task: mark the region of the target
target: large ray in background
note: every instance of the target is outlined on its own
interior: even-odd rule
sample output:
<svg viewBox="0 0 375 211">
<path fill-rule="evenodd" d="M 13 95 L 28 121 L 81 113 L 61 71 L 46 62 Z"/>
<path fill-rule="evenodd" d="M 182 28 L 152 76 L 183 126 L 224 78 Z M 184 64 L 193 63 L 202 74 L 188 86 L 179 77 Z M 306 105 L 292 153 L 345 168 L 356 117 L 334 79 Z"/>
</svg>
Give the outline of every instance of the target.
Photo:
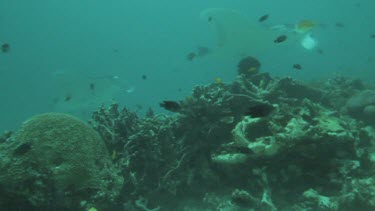
<svg viewBox="0 0 375 211">
<path fill-rule="evenodd" d="M 104 75 L 94 76 L 90 74 L 78 72 L 63 71 L 54 73 L 53 77 L 55 88 L 55 97 L 52 108 L 54 111 L 70 113 L 81 117 L 85 117 L 100 106 L 104 104 L 107 105 L 114 101 L 118 97 L 134 91 L 134 87 L 125 80 L 117 76 L 111 75 Z"/>
<path fill-rule="evenodd" d="M 235 10 L 222 8 L 210 8 L 201 12 L 200 17 L 210 25 L 216 37 L 216 45 L 213 51 L 214 56 L 225 57 L 240 57 L 248 55 L 257 56 L 272 51 L 272 48 L 284 48 L 286 49 L 298 46 L 305 35 L 306 34 L 296 32 L 293 28 L 291 29 L 283 25 L 279 25 L 282 27 L 269 27 L 262 24 L 256 20 L 252 20 L 243 14 Z M 287 39 L 283 42 L 279 42 L 275 41 L 281 36 L 286 36 Z"/>
</svg>

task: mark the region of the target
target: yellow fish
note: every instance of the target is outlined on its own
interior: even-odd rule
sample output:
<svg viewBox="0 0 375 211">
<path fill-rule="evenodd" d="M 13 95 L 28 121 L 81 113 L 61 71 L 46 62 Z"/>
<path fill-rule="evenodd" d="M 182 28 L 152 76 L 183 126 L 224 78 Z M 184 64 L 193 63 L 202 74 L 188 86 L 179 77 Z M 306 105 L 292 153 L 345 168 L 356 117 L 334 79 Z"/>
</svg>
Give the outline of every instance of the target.
<svg viewBox="0 0 375 211">
<path fill-rule="evenodd" d="M 188 103 L 192 103 L 194 99 L 193 98 L 192 96 L 186 96 L 185 101 Z"/>
<path fill-rule="evenodd" d="M 214 83 L 217 84 L 222 84 L 223 82 L 221 78 L 219 77 L 217 77 L 214 79 Z"/>
<path fill-rule="evenodd" d="M 301 21 L 295 25 L 295 31 L 300 34 L 304 34 L 311 31 L 312 29 L 316 27 L 317 23 L 313 21 L 309 20 L 303 20 Z"/>
<path fill-rule="evenodd" d="M 248 72 L 251 73 L 255 74 L 258 73 L 258 69 L 256 67 L 252 67 L 248 69 Z"/>
</svg>

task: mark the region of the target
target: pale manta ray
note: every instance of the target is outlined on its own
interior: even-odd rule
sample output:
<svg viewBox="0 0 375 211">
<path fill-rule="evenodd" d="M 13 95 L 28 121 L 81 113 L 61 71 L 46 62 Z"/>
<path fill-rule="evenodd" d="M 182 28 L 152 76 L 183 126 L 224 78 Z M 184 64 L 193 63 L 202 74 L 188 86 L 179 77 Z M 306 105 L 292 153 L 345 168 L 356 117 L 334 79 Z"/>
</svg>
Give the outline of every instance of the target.
<svg viewBox="0 0 375 211">
<path fill-rule="evenodd" d="M 246 16 L 238 11 L 232 9 L 218 8 L 210 8 L 200 12 L 200 18 L 208 23 L 216 37 L 216 45 L 212 53 L 214 56 L 225 57 L 241 57 L 247 55 L 257 55 L 265 53 L 274 47 L 288 49 L 289 47 L 299 45 L 306 50 L 310 50 L 316 47 L 317 41 L 310 35 L 314 24 L 307 21 L 303 21 L 291 28 L 287 25 L 279 25 L 271 27 L 267 27 L 256 21 L 250 19 Z M 287 37 L 286 42 L 275 43 L 275 39 L 282 35 Z"/>
<path fill-rule="evenodd" d="M 55 111 L 69 113 L 84 118 L 91 115 L 91 112 L 95 110 L 102 105 L 108 105 L 115 101 L 120 97 L 124 97 L 125 94 L 129 94 L 135 91 L 135 87 L 126 80 L 116 75 L 93 75 L 89 73 L 76 71 L 57 71 L 52 74 L 52 78 L 54 86 L 52 110 Z"/>
</svg>

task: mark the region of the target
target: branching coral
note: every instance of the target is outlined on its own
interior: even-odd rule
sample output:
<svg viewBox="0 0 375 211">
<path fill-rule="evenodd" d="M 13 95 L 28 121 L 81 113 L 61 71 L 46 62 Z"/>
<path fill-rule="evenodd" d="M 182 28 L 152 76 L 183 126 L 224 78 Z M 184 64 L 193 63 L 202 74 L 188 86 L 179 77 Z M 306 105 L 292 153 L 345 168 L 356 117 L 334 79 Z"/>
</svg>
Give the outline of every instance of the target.
<svg viewBox="0 0 375 211">
<path fill-rule="evenodd" d="M 137 130 L 139 120 L 137 116 L 134 112 L 130 112 L 127 108 L 122 108 L 120 111 L 118 104 L 115 103 L 107 108 L 104 106 L 100 107 L 99 110 L 94 112 L 90 123 L 96 131 L 98 131 L 104 140 L 110 152 L 113 152 L 114 150 L 119 151 L 127 141 L 127 139 L 133 132 Z"/>
<path fill-rule="evenodd" d="M 362 203 L 361 208 L 375 209 L 373 193 L 375 182 L 371 178 L 374 173 L 375 159 L 375 130 L 372 126 L 354 119 L 339 110 L 351 95 L 358 92 L 356 83 L 347 83 L 338 79 L 325 86 L 336 86 L 323 89 L 308 85 L 290 78 L 272 79 L 268 73 L 256 73 L 245 76 L 238 76 L 235 82 L 227 84 L 220 82 L 195 87 L 192 94 L 183 101 L 177 103 L 178 109 L 174 115 L 149 115 L 141 119 L 134 113 L 125 108 L 120 109 L 117 104 L 101 108 L 93 114 L 91 124 L 103 138 L 112 155 L 112 163 L 121 170 L 124 182 L 121 188 L 121 196 L 128 201 L 115 201 L 116 206 L 122 204 L 125 210 L 184 210 L 176 204 L 182 201 L 170 199 L 193 199 L 206 201 L 207 209 L 215 210 L 310 210 L 324 209 L 331 210 L 340 210 L 345 207 L 355 208 L 358 202 Z M 109 179 L 114 171 L 105 171 L 103 180 L 104 190 L 93 191 L 89 205 L 100 200 L 103 194 L 113 200 L 118 192 L 114 191 L 112 196 L 106 190 L 114 184 L 121 184 L 122 178 Z M 13 146 L 12 157 L 21 157 L 34 149 L 30 142 Z M 0 167 L 5 169 L 11 161 L 3 149 L 0 153 Z M 11 139 L 6 137 L 1 139 L 0 149 L 10 143 Z M 258 112 L 257 106 L 273 107 L 267 112 Z M 359 109 L 373 111 L 366 106 L 373 106 L 372 101 Z M 350 87 L 349 92 L 339 92 L 340 87 Z M 60 168 L 56 168 L 51 172 L 65 172 Z M 36 181 L 44 179 L 45 175 L 32 179 Z M 60 158 L 52 161 L 60 163 Z M 32 200 L 38 200 L 38 194 Z M 96 160 L 100 165 L 102 159 Z"/>
</svg>

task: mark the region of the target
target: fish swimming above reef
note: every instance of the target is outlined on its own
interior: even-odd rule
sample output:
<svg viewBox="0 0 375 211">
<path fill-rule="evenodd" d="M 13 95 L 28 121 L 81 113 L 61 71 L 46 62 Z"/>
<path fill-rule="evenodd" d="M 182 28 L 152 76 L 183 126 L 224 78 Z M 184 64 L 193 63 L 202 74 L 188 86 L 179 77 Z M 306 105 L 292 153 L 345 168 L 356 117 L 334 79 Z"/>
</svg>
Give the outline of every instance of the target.
<svg viewBox="0 0 375 211">
<path fill-rule="evenodd" d="M 1 45 L 1 52 L 5 53 L 9 52 L 10 48 L 10 45 L 7 43 L 5 43 Z"/>
<path fill-rule="evenodd" d="M 268 116 L 275 108 L 275 107 L 270 104 L 266 103 L 262 103 L 264 104 L 253 105 L 255 106 L 250 106 L 246 112 L 244 114 L 245 116 L 249 116 L 253 118 L 264 117 Z"/>
<path fill-rule="evenodd" d="M 180 103 L 179 103 L 175 101 L 162 101 L 164 102 L 160 103 L 160 106 L 169 111 L 173 112 L 177 112 L 181 110 L 181 106 Z"/>
<path fill-rule="evenodd" d="M 89 86 L 90 90 L 94 91 L 95 89 L 95 83 L 90 83 Z"/>
<path fill-rule="evenodd" d="M 315 22 L 310 20 L 304 20 L 300 21 L 295 24 L 283 24 L 270 27 L 278 31 L 285 31 L 294 32 L 296 37 L 298 37 L 298 42 L 303 48 L 307 50 L 311 50 L 316 48 L 318 43 L 317 39 L 312 36 L 312 31 L 319 25 Z"/>
<path fill-rule="evenodd" d="M 255 58 L 250 56 L 248 56 L 246 57 L 241 59 L 238 64 L 237 66 L 238 74 L 242 74 L 246 76 L 251 76 L 256 74 L 259 72 L 261 65 L 261 64 L 258 59 Z"/>
<path fill-rule="evenodd" d="M 294 28 L 295 32 L 299 33 L 300 34 L 305 34 L 311 32 L 317 25 L 317 23 L 313 21 L 309 20 L 304 20 L 300 21 L 296 24 L 295 24 Z"/>
<path fill-rule="evenodd" d="M 69 94 L 66 94 L 64 100 L 66 102 L 70 101 L 72 98 L 73 97 Z"/>
<path fill-rule="evenodd" d="M 258 20 L 259 22 L 263 22 L 267 20 L 269 17 L 270 16 L 266 14 L 266 15 L 261 16 Z"/>
<path fill-rule="evenodd" d="M 135 87 L 126 80 L 116 75 L 100 75 L 96 76 L 89 76 L 89 79 L 99 82 L 104 82 L 104 84 L 108 82 L 109 82 L 111 86 L 113 86 L 120 87 L 121 91 L 122 92 L 131 93 L 135 91 Z M 147 79 L 147 76 L 146 77 Z"/>
<path fill-rule="evenodd" d="M 218 77 L 214 78 L 214 84 L 220 85 L 218 84 L 223 84 L 223 82 L 222 78 Z"/>
<path fill-rule="evenodd" d="M 291 66 L 295 69 L 300 70 L 302 69 L 302 66 L 299 64 L 293 64 L 293 66 Z"/>
<path fill-rule="evenodd" d="M 189 61 L 193 61 L 196 57 L 198 55 L 194 52 L 191 52 L 186 55 L 186 59 Z"/>
<path fill-rule="evenodd" d="M 285 35 L 281 35 L 277 37 L 274 41 L 274 43 L 281 43 L 287 40 L 287 36 Z"/>
<path fill-rule="evenodd" d="M 336 28 L 344 28 L 344 24 L 340 22 L 336 22 L 335 25 Z"/>
<path fill-rule="evenodd" d="M 320 25 L 315 22 L 316 21 L 308 20 L 301 20 L 294 24 L 280 24 L 272 26 L 271 29 L 278 31 L 288 31 L 292 32 L 296 34 L 304 35 L 312 32 L 317 26 L 321 26 L 321 23 Z"/>
<path fill-rule="evenodd" d="M 192 61 L 196 58 L 204 57 L 205 56 L 210 54 L 211 52 L 211 50 L 207 47 L 202 46 L 198 46 L 196 52 L 192 52 L 188 53 L 186 57 L 188 61 Z"/>
</svg>

